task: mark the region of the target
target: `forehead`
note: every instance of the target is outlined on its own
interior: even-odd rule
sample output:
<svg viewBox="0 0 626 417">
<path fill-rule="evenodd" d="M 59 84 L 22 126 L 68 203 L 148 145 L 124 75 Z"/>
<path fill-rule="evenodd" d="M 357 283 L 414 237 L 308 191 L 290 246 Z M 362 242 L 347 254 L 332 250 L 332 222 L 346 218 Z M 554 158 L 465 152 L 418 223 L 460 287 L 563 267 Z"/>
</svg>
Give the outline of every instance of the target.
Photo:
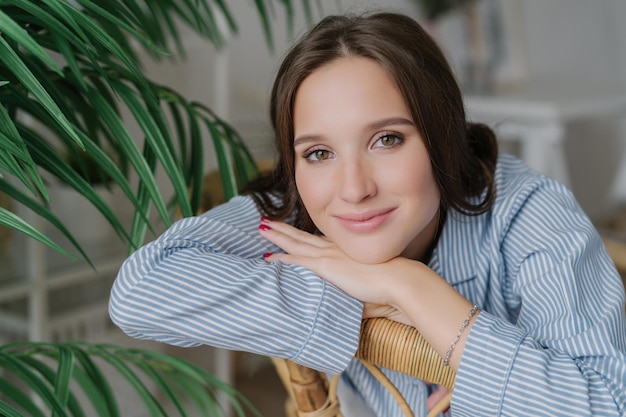
<svg viewBox="0 0 626 417">
<path fill-rule="evenodd" d="M 373 82 L 379 83 L 383 82 L 387 84 L 387 87 L 397 89 L 396 83 L 393 77 L 382 64 L 371 58 L 352 55 L 338 58 L 322 65 L 314 70 L 304 78 L 300 84 L 296 93 L 296 98 L 304 86 L 311 84 L 315 84 L 317 89 L 322 84 L 329 85 L 333 85 L 337 87 L 359 84 L 363 87 L 365 87 Z"/>
<path fill-rule="evenodd" d="M 294 127 L 296 131 L 311 124 L 323 127 L 326 122 L 330 125 L 334 121 L 340 121 L 345 124 L 378 118 L 397 117 L 410 118 L 410 112 L 400 91 L 395 82 L 385 69 L 374 60 L 361 57 L 346 57 L 331 62 L 322 66 L 309 75 L 301 84 L 296 94 L 293 113 L 294 117 Z"/>
</svg>

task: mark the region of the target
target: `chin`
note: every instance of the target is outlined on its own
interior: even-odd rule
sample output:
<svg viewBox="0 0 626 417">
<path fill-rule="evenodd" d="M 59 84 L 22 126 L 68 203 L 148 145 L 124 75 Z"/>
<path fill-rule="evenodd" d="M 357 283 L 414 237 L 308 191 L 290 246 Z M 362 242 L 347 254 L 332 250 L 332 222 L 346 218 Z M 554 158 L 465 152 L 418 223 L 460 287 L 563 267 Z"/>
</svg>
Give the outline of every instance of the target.
<svg viewBox="0 0 626 417">
<path fill-rule="evenodd" d="M 352 248 L 352 250 L 344 250 L 345 253 L 351 258 L 358 262 L 365 264 L 378 264 L 386 262 L 400 255 L 400 252 L 392 251 L 381 251 L 379 247 L 373 247 L 369 246 L 366 248 Z"/>
</svg>

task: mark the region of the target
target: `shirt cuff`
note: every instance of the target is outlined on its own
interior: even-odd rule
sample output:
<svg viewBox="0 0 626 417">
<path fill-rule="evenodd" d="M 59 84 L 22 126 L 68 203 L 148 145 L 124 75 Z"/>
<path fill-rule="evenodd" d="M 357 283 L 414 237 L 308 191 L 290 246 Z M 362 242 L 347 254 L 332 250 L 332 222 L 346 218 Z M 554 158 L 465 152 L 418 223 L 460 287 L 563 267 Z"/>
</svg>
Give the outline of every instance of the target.
<svg viewBox="0 0 626 417">
<path fill-rule="evenodd" d="M 509 323 L 504 322 L 485 312 L 481 311 L 471 328 L 467 338 L 456 378 L 453 398 L 451 406 L 460 415 L 499 415 L 511 370 L 525 334 L 521 329 Z"/>
<path fill-rule="evenodd" d="M 331 284 L 326 282 L 311 332 L 303 347 L 292 360 L 307 366 L 314 364 L 314 368 L 329 374 L 337 374 L 345 370 L 355 354 L 358 347 L 363 311 L 363 302 L 349 296 Z"/>
</svg>

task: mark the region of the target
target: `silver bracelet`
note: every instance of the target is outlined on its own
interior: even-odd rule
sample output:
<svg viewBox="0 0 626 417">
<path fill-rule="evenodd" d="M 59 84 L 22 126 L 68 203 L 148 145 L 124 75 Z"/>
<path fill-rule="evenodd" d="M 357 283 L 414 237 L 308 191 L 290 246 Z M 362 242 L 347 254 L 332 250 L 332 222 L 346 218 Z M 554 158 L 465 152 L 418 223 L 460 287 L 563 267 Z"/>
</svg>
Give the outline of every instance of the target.
<svg viewBox="0 0 626 417">
<path fill-rule="evenodd" d="M 478 305 L 474 304 L 467 317 L 460 326 L 456 336 L 450 347 L 445 355 L 444 362 L 444 366 L 449 366 L 449 361 L 450 357 L 456 346 L 460 338 L 462 333 L 469 324 L 473 316 L 475 315 L 479 308 Z"/>
</svg>

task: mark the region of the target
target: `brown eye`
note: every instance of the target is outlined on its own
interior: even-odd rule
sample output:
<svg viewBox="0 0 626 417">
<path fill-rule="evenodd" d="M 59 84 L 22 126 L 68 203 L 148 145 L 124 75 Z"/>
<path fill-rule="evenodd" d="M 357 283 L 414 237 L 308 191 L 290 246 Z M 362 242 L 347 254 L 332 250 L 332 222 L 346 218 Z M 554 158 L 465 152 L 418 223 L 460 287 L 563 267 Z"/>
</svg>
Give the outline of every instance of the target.
<svg viewBox="0 0 626 417">
<path fill-rule="evenodd" d="M 396 138 L 391 136 L 385 136 L 381 138 L 381 144 L 384 146 L 392 146 L 395 142 Z"/>
<path fill-rule="evenodd" d="M 328 150 L 322 149 L 314 149 L 304 154 L 304 158 L 311 162 L 321 162 L 332 158 L 333 153 Z"/>
<path fill-rule="evenodd" d="M 316 150 L 313 154 L 316 160 L 324 160 L 328 159 L 329 155 L 329 152 L 325 150 Z"/>
<path fill-rule="evenodd" d="M 386 134 L 378 138 L 374 147 L 383 148 L 391 148 L 395 146 L 399 145 L 402 140 L 399 136 L 392 134 Z"/>
</svg>

